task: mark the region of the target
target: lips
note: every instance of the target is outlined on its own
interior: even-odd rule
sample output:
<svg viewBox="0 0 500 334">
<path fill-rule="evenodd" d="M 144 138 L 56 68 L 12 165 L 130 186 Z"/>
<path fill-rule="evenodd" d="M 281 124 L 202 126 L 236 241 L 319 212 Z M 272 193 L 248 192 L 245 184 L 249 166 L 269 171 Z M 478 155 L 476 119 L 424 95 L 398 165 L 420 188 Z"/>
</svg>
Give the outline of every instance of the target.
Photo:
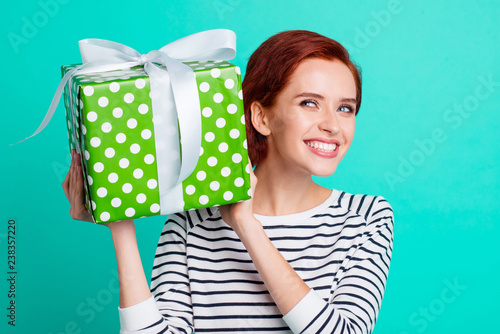
<svg viewBox="0 0 500 334">
<path fill-rule="evenodd" d="M 339 143 L 337 140 L 325 139 L 321 138 L 315 139 L 317 138 L 309 140 L 304 141 L 310 151 L 322 157 L 330 158 L 334 158 L 338 155 L 338 151 Z"/>
</svg>

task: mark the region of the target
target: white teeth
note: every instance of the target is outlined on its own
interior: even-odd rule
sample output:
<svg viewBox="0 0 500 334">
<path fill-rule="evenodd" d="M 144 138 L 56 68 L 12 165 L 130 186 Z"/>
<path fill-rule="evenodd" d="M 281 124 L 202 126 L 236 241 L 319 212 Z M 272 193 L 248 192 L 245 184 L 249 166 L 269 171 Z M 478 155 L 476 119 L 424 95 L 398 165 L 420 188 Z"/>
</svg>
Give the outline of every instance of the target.
<svg viewBox="0 0 500 334">
<path fill-rule="evenodd" d="M 319 142 L 307 142 L 307 145 L 317 150 L 325 152 L 332 152 L 336 149 L 337 145 L 335 144 L 330 144 Z"/>
</svg>

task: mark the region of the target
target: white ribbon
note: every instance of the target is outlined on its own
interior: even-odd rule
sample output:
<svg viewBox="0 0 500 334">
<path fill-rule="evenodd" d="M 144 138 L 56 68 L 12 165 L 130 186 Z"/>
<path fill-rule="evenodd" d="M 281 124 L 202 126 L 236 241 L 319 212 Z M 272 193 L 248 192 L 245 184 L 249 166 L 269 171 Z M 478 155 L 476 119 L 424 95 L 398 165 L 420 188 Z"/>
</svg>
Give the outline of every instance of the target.
<svg viewBox="0 0 500 334">
<path fill-rule="evenodd" d="M 48 111 L 38 129 L 30 136 L 17 143 L 19 143 L 38 134 L 49 122 L 57 108 L 66 83 L 71 89 L 71 81 L 75 75 L 124 69 L 144 64 L 144 69 L 150 79 L 155 140 L 157 144 L 163 141 L 168 147 L 156 149 L 158 172 L 158 185 L 160 192 L 161 214 L 172 210 L 165 207 L 172 189 L 176 188 L 178 193 L 179 185 L 190 175 L 197 165 L 201 144 L 201 113 L 197 86 L 193 70 L 182 62 L 190 61 L 229 60 L 235 57 L 236 49 L 236 35 L 232 31 L 224 29 L 214 29 L 190 35 L 170 43 L 159 50 L 153 50 L 146 54 L 141 54 L 132 48 L 116 42 L 98 39 L 86 39 L 79 42 L 80 51 L 82 58 L 82 65 L 67 72 L 59 84 Z M 179 162 L 172 158 L 173 153 L 182 151 Z M 80 154 L 80 148 L 74 130 L 75 147 Z M 70 101 L 74 127 L 74 102 Z M 179 123 L 181 151 L 179 147 L 179 134 L 177 130 L 177 119 Z M 166 131 L 165 123 L 171 125 L 171 131 Z M 166 69 L 157 65 L 164 65 Z"/>
</svg>

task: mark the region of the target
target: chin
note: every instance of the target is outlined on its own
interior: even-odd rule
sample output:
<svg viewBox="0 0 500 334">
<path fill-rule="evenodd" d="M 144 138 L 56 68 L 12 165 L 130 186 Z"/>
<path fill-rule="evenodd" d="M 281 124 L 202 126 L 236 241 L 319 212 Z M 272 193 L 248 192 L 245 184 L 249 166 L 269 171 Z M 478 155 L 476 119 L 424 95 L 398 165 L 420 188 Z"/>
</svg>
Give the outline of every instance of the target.
<svg viewBox="0 0 500 334">
<path fill-rule="evenodd" d="M 327 177 L 332 175 L 335 173 L 337 166 L 327 168 L 327 166 L 323 167 L 325 168 L 313 168 L 315 169 L 311 170 L 311 174 L 318 177 Z"/>
</svg>

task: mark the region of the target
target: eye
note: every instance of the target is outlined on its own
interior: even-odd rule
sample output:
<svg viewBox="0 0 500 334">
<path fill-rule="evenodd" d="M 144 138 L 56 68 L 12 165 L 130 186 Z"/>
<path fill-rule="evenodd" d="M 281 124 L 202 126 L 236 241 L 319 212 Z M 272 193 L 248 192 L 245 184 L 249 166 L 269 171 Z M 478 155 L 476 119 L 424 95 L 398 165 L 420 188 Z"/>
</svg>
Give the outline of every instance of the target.
<svg viewBox="0 0 500 334">
<path fill-rule="evenodd" d="M 300 104 L 301 106 L 314 107 L 312 108 L 318 107 L 318 105 L 317 101 L 309 99 L 307 100 L 301 101 Z"/>
<path fill-rule="evenodd" d="M 350 113 L 354 113 L 354 108 L 352 106 L 348 105 L 344 105 L 346 104 L 342 105 L 341 105 L 338 110 L 344 112 Z"/>
</svg>

